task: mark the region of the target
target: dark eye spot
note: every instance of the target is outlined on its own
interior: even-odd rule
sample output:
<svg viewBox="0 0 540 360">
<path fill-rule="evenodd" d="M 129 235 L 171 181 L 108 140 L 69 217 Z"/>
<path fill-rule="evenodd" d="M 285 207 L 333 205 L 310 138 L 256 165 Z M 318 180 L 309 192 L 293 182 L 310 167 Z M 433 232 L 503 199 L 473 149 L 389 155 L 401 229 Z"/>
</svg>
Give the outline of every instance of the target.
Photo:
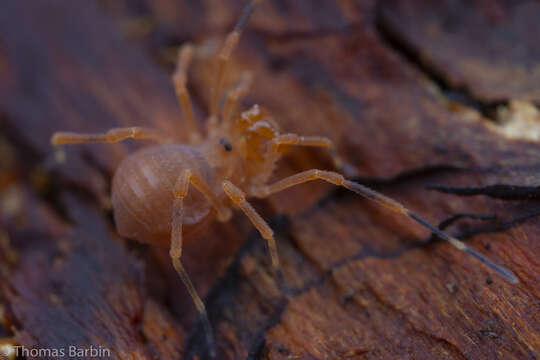
<svg viewBox="0 0 540 360">
<path fill-rule="evenodd" d="M 226 139 L 222 138 L 220 140 L 220 144 L 224 146 L 225 151 L 230 152 L 232 150 L 232 146 Z"/>
</svg>

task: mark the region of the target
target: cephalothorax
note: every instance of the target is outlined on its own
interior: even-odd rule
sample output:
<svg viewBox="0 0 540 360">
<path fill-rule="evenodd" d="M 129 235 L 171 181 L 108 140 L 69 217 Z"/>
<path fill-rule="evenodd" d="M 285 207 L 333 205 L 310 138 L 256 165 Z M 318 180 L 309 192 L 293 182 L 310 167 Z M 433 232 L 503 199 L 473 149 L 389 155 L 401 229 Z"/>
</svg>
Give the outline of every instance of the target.
<svg viewBox="0 0 540 360">
<path fill-rule="evenodd" d="M 221 221 L 230 220 L 232 207 L 240 208 L 268 243 L 273 267 L 280 282 L 282 278 L 278 254 L 272 230 L 245 198 L 252 197 L 266 197 L 295 185 L 318 179 L 346 188 L 391 210 L 406 215 L 461 250 L 469 253 L 512 282 L 517 282 L 515 275 L 486 258 L 460 241 L 441 231 L 394 200 L 346 178 L 337 172 L 313 169 L 301 172 L 271 184 L 268 181 L 276 163 L 282 156 L 284 148 L 292 146 L 328 147 L 337 169 L 341 169 L 344 164 L 334 150 L 332 142 L 324 137 L 280 133 L 277 125 L 268 112 L 256 105 L 240 113 L 236 109 L 239 100 L 248 90 L 251 79 L 250 73 L 243 74 L 236 87 L 223 94 L 224 76 L 230 56 L 236 45 L 251 13 L 261 0 L 253 0 L 245 9 L 235 28 L 227 37 L 218 58 L 217 76 L 212 91 L 210 111 L 205 132 L 200 131 L 195 120 L 190 98 L 186 85 L 186 73 L 195 48 L 190 44 L 183 45 L 179 52 L 178 65 L 173 77 L 177 95 L 183 109 L 190 138 L 189 144 L 179 144 L 153 130 L 137 127 L 112 129 L 102 134 L 87 134 L 56 132 L 50 141 L 55 145 L 95 142 L 117 142 L 128 138 L 156 140 L 159 145 L 141 149 L 124 159 L 114 174 L 112 189 L 112 199 L 116 225 L 120 235 L 150 244 L 170 246 L 170 254 L 174 267 L 188 288 L 205 326 L 210 352 L 214 354 L 214 341 L 205 308 L 180 261 L 183 240 L 214 217 Z"/>
</svg>

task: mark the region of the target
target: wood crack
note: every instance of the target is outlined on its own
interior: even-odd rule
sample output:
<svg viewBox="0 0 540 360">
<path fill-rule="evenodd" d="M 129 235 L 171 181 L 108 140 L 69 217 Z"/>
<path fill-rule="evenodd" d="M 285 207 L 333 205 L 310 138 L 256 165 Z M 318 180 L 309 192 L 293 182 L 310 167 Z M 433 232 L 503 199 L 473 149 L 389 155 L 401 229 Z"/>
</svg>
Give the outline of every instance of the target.
<svg viewBox="0 0 540 360">
<path fill-rule="evenodd" d="M 399 32 L 394 29 L 391 24 L 387 22 L 382 14 L 383 3 L 379 3 L 376 13 L 375 29 L 381 40 L 390 50 L 401 58 L 435 84 L 437 85 L 444 97 L 451 101 L 459 103 L 466 107 L 474 109 L 481 113 L 485 118 L 495 123 L 497 122 L 495 112 L 497 107 L 501 105 L 505 105 L 509 102 L 497 102 L 489 103 L 476 98 L 466 86 L 453 86 L 441 71 L 440 71 L 427 60 L 421 57 L 418 50 L 404 39 Z"/>
</svg>

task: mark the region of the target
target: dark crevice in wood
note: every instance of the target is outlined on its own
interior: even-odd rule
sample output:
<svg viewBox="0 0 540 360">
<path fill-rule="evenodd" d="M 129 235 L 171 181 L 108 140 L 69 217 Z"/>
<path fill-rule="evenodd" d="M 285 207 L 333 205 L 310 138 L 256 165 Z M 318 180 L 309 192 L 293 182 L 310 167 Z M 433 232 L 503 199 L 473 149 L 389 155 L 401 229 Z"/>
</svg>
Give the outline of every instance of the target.
<svg viewBox="0 0 540 360">
<path fill-rule="evenodd" d="M 249 350 L 248 359 L 260 359 L 264 352 L 265 344 L 266 344 L 265 335 L 266 330 L 279 323 L 282 315 L 285 311 L 287 307 L 288 301 L 281 301 L 281 303 L 274 312 L 269 318 L 266 322 L 257 332 L 257 334 L 252 342 L 245 347 Z"/>
<path fill-rule="evenodd" d="M 289 292 L 289 298 L 280 305 L 273 314 L 258 331 L 257 335 L 251 343 L 245 347 L 250 350 L 247 360 L 261 359 L 264 353 L 266 343 L 265 338 L 265 331 L 273 326 L 278 324 L 281 320 L 281 316 L 285 311 L 287 307 L 288 301 L 304 294 L 314 288 L 320 286 L 331 277 L 331 271 L 326 271 L 318 278 L 308 283 L 301 288 L 295 289 Z"/>
<path fill-rule="evenodd" d="M 213 287 L 204 299 L 211 323 L 215 326 L 219 324 L 218 320 L 223 316 L 223 309 L 235 309 L 234 298 L 238 288 L 242 282 L 247 281 L 240 273 L 240 263 L 245 256 L 253 255 L 255 253 L 264 253 L 266 246 L 256 231 L 252 231 L 250 234 L 246 243 L 238 252 L 222 277 L 215 282 Z M 282 299 L 276 303 L 272 304 L 273 312 L 262 327 L 254 332 L 253 329 L 241 329 L 241 332 L 249 331 L 252 335 L 253 341 L 245 347 L 252 353 L 256 354 L 262 351 L 259 346 L 264 345 L 264 334 L 265 330 L 279 322 L 287 303 L 286 299 Z M 192 359 L 198 356 L 202 359 L 209 355 L 205 351 L 206 345 L 203 326 L 199 321 L 190 333 L 186 343 L 185 351 L 183 355 L 183 359 Z M 271 221 L 270 226 L 275 230 L 281 228 L 275 221 Z"/>
<path fill-rule="evenodd" d="M 439 229 L 444 230 L 455 222 L 464 218 L 479 220 L 496 220 L 497 216 L 493 214 L 482 214 L 462 213 L 458 213 L 450 216 L 446 219 L 440 222 L 438 226 Z"/>
<path fill-rule="evenodd" d="M 465 240 L 474 236 L 482 234 L 495 233 L 501 232 L 507 230 L 524 223 L 529 220 L 533 219 L 540 216 L 540 206 L 537 206 L 535 211 L 527 213 L 523 215 L 517 216 L 509 220 L 503 221 L 499 221 L 494 224 L 488 224 L 476 227 L 472 229 L 463 232 L 458 236 L 461 240 Z"/>
<path fill-rule="evenodd" d="M 467 107 L 475 109 L 479 112 L 487 119 L 497 124 L 496 111 L 497 107 L 508 104 L 508 101 L 500 102 L 486 102 L 476 98 L 466 86 L 456 86 L 450 83 L 448 79 L 434 66 L 420 56 L 419 50 L 402 37 L 400 33 L 393 28 L 385 19 L 383 15 L 382 2 L 379 2 L 376 12 L 375 21 L 375 29 L 382 43 L 431 81 L 436 84 L 441 91 L 442 95 L 452 102 L 457 102 Z"/>
<path fill-rule="evenodd" d="M 439 223 L 438 227 L 443 230 L 459 219 L 468 218 L 483 221 L 482 225 L 470 226 L 455 236 L 465 242 L 470 238 L 477 235 L 501 232 L 510 229 L 536 217 L 540 216 L 540 207 L 535 207 L 536 209 L 531 212 L 516 216 L 509 220 L 505 220 L 495 214 L 455 214 L 451 216 Z M 426 242 L 437 241 L 441 241 L 436 236 L 432 235 Z M 488 242 L 484 246 L 488 251 L 491 246 Z"/>
<path fill-rule="evenodd" d="M 285 216 L 278 216 L 269 221 L 270 226 L 275 232 L 277 238 L 284 239 L 290 243 L 292 251 L 300 255 L 320 272 L 320 276 L 297 289 L 288 288 L 287 298 L 282 298 L 277 304 L 273 304 L 274 311 L 257 331 L 251 333 L 255 334 L 250 342 L 245 345 L 249 352 L 248 359 L 258 359 L 263 356 L 265 345 L 265 331 L 280 322 L 282 314 L 286 309 L 289 300 L 301 295 L 315 287 L 323 284 L 332 274 L 331 270 L 323 271 L 298 248 L 290 233 L 290 220 Z M 212 324 L 218 324 L 217 320 L 222 314 L 222 309 L 232 307 L 225 304 L 238 292 L 235 288 L 239 286 L 239 282 L 249 281 L 241 276 L 239 272 L 240 263 L 245 256 L 251 256 L 255 253 L 261 253 L 263 257 L 268 257 L 266 245 L 254 229 L 248 236 L 246 243 L 236 255 L 221 279 L 217 280 L 205 299 L 210 319 Z M 191 332 L 186 343 L 186 350 L 183 359 L 191 359 L 197 355 L 202 356 L 206 347 L 202 325 L 198 324 Z"/>
<path fill-rule="evenodd" d="M 505 200 L 531 200 L 540 198 L 540 186 L 523 186 L 504 184 L 493 184 L 493 185 L 473 187 L 463 187 L 439 185 L 428 185 L 426 189 L 438 191 L 444 193 L 462 196 L 469 196 L 484 195 L 493 198 Z"/>
</svg>

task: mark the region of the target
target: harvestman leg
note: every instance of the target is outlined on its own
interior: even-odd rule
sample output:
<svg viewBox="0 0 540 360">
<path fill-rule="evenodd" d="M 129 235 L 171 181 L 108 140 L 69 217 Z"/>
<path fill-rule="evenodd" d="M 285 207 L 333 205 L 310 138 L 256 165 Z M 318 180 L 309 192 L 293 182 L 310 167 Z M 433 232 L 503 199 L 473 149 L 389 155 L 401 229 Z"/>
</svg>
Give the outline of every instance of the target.
<svg viewBox="0 0 540 360">
<path fill-rule="evenodd" d="M 282 289 L 286 289 L 281 269 L 275 238 L 272 230 L 267 223 L 257 212 L 246 199 L 244 192 L 229 181 L 223 181 L 222 186 L 225 193 L 231 200 L 235 204 L 240 208 L 267 242 L 272 262 L 272 266 L 275 272 L 279 284 Z"/>
<path fill-rule="evenodd" d="M 189 92 L 186 87 L 187 77 L 187 73 L 193 54 L 193 46 L 190 44 L 184 44 L 180 49 L 178 54 L 177 67 L 172 77 L 178 99 L 184 112 L 186 119 L 191 141 L 196 142 L 200 139 L 200 133 L 196 123 L 191 100 Z"/>
<path fill-rule="evenodd" d="M 272 140 L 273 145 L 270 151 L 272 151 L 274 155 L 270 156 L 269 159 L 274 159 L 279 155 L 278 150 L 281 145 L 316 147 L 322 147 L 328 149 L 335 167 L 348 176 L 355 176 L 357 172 L 338 155 L 333 142 L 329 138 L 320 136 L 302 136 L 292 133 L 287 134 L 281 134 Z"/>
<path fill-rule="evenodd" d="M 66 144 L 71 144 L 94 143 L 98 142 L 111 143 L 119 142 L 129 138 L 138 139 L 148 139 L 162 142 L 167 141 L 160 133 L 152 129 L 140 127 L 127 127 L 125 128 L 114 128 L 104 133 L 92 133 L 58 132 L 54 133 L 51 139 L 51 143 L 56 146 Z"/>
<path fill-rule="evenodd" d="M 212 358 L 215 354 L 215 346 L 212 329 L 210 324 L 205 306 L 196 290 L 180 260 L 182 253 L 182 242 L 183 244 L 182 232 L 184 213 L 183 199 L 187 196 L 190 184 L 199 190 L 215 208 L 221 221 L 225 221 L 231 217 L 230 209 L 221 204 L 205 182 L 196 174 L 189 170 L 184 170 L 178 179 L 174 187 L 174 199 L 171 229 L 171 235 L 170 256 L 175 269 L 184 283 L 198 311 L 204 326 L 208 344 Z"/>
<path fill-rule="evenodd" d="M 226 102 L 222 110 L 222 122 L 228 122 L 233 113 L 240 98 L 246 95 L 251 85 L 252 80 L 252 76 L 250 72 L 246 70 L 243 74 L 239 82 L 236 87 L 229 91 L 227 97 Z"/>
<path fill-rule="evenodd" d="M 228 63 L 229 63 L 230 57 L 237 44 L 250 16 L 253 12 L 257 4 L 263 0 L 252 0 L 244 9 L 242 14 L 235 26 L 232 32 L 229 33 L 226 38 L 223 46 L 218 56 L 218 69 L 216 79 L 212 89 L 210 115 L 214 122 L 217 118 L 220 98 L 223 86 L 224 77 Z"/>
<path fill-rule="evenodd" d="M 393 211 L 407 216 L 428 229 L 441 238 L 449 242 L 457 248 L 470 254 L 513 283 L 517 283 L 518 279 L 512 272 L 496 264 L 481 254 L 466 245 L 461 241 L 443 232 L 396 201 L 358 183 L 345 179 L 341 174 L 334 172 L 313 169 L 296 174 L 285 178 L 270 185 L 263 185 L 253 189 L 253 196 L 260 197 L 266 197 L 272 194 L 279 192 L 295 185 L 318 179 L 346 188 Z"/>
</svg>

